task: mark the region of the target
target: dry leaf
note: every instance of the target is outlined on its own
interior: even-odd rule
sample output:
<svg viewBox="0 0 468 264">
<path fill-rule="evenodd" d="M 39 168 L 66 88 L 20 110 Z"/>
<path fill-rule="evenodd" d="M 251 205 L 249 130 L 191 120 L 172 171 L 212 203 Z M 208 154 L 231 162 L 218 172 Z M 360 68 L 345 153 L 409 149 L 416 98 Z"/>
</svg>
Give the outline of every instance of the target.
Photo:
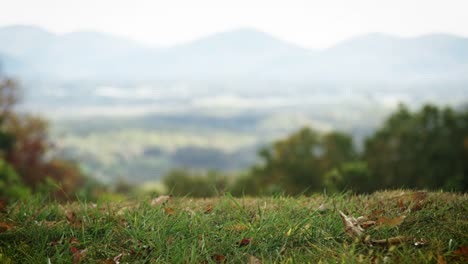
<svg viewBox="0 0 468 264">
<path fill-rule="evenodd" d="M 254 256 L 250 255 L 249 254 L 247 261 L 248 264 L 262 264 L 261 260 L 260 260 Z"/>
<path fill-rule="evenodd" d="M 79 240 L 75 237 L 71 237 L 69 241 L 70 244 L 80 244 Z"/>
<path fill-rule="evenodd" d="M 371 242 L 376 245 L 393 245 L 400 244 L 407 241 L 411 240 L 410 238 L 403 236 L 398 236 L 396 237 L 392 237 L 387 239 L 373 240 Z"/>
<path fill-rule="evenodd" d="M 239 245 L 240 247 L 245 246 L 250 244 L 253 238 L 251 237 L 249 238 L 243 238 L 239 243 Z"/>
<path fill-rule="evenodd" d="M 437 260 L 437 264 L 447 264 L 447 263 L 442 255 L 439 254 Z"/>
<path fill-rule="evenodd" d="M 349 217 L 343 213 L 344 212 L 339 211 L 345 230 L 346 233 L 352 237 L 361 237 L 363 234 L 364 229 L 360 226 L 357 220 L 353 217 Z"/>
<path fill-rule="evenodd" d="M 6 210 L 7 201 L 4 199 L 0 199 L 0 212 L 5 212 Z"/>
<path fill-rule="evenodd" d="M 165 207 L 164 210 L 164 212 L 168 215 L 175 215 L 175 213 L 174 209 L 173 209 L 169 207 Z"/>
<path fill-rule="evenodd" d="M 155 206 L 164 204 L 170 200 L 171 198 L 171 196 L 160 196 L 156 198 L 154 198 L 151 202 L 151 206 Z"/>
<path fill-rule="evenodd" d="M 205 211 L 205 215 L 206 214 L 210 213 L 213 209 L 213 206 L 212 205 L 208 205 Z"/>
<path fill-rule="evenodd" d="M 84 258 L 85 258 L 87 251 L 87 249 L 79 250 L 73 246 L 70 246 L 70 251 L 72 252 L 73 256 L 73 262 L 74 264 L 78 263 Z"/>
<path fill-rule="evenodd" d="M 75 228 L 80 228 L 82 227 L 82 223 L 81 222 L 77 217 L 75 213 L 76 212 L 71 211 L 67 211 L 66 213 L 66 217 L 70 225 L 71 226 Z"/>
<path fill-rule="evenodd" d="M 219 263 L 224 262 L 226 261 L 226 257 L 224 255 L 216 254 L 212 256 L 212 260 Z"/>
<path fill-rule="evenodd" d="M 468 261 L 468 246 L 460 246 L 455 250 L 453 252 L 453 260 L 458 261 L 464 262 L 467 263 Z"/>
<path fill-rule="evenodd" d="M 6 231 L 8 231 L 12 229 L 13 229 L 14 225 L 12 224 L 11 224 L 4 222 L 0 222 L 0 233 L 2 233 Z"/>
<path fill-rule="evenodd" d="M 183 210 L 186 212 L 192 217 L 195 216 L 195 212 L 191 209 L 187 207 Z"/>
<path fill-rule="evenodd" d="M 325 204 L 322 203 L 317 209 L 317 211 L 322 212 L 324 212 L 328 210 L 328 209 Z"/>
<path fill-rule="evenodd" d="M 398 218 L 393 218 L 389 219 L 385 217 L 380 217 L 378 220 L 377 218 L 376 224 L 377 226 L 384 225 L 391 227 L 394 227 L 399 225 L 403 222 L 406 217 L 406 216 L 402 215 L 404 216 L 396 217 Z"/>
<path fill-rule="evenodd" d="M 376 223 L 376 221 L 369 220 L 371 221 L 367 221 L 360 223 L 360 224 L 362 228 L 366 229 L 370 227 L 375 225 Z"/>
<path fill-rule="evenodd" d="M 376 210 L 378 211 L 374 211 L 367 217 L 370 219 L 376 218 L 378 216 L 383 214 L 384 212 L 385 214 L 385 210 Z"/>
<path fill-rule="evenodd" d="M 404 203 L 402 199 L 400 199 L 397 201 L 397 205 L 400 209 L 402 211 L 406 210 Z"/>
<path fill-rule="evenodd" d="M 414 246 L 419 247 L 421 247 L 427 245 L 428 241 L 422 238 L 419 240 L 415 240 L 414 242 Z"/>
</svg>

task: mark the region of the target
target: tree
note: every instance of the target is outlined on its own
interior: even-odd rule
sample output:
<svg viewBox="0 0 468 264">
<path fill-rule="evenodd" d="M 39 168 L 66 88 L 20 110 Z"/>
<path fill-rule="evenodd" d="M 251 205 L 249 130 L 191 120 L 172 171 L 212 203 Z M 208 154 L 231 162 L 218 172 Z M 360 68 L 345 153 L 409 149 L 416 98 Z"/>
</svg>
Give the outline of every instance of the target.
<svg viewBox="0 0 468 264">
<path fill-rule="evenodd" d="M 400 105 L 398 110 L 387 119 L 382 128 L 366 141 L 364 155 L 372 174 L 379 180 L 377 188 L 394 188 L 398 187 L 417 188 L 441 188 L 467 191 L 468 167 L 468 112 L 455 112 L 449 108 L 441 109 L 432 105 L 426 105 L 419 112 L 411 113 L 406 106 Z"/>
<path fill-rule="evenodd" d="M 0 74 L 0 158 L 4 160 L 15 171 L 22 182 L 34 190 L 38 187 L 51 180 L 55 182 L 60 188 L 54 195 L 58 197 L 74 197 L 70 194 L 76 193 L 84 184 L 86 178 L 74 162 L 64 160 L 54 156 L 51 150 L 52 144 L 48 137 L 48 122 L 39 117 L 27 114 L 19 113 L 15 111 L 16 104 L 20 101 L 22 92 L 18 83 L 12 79 L 4 77 Z"/>
<path fill-rule="evenodd" d="M 267 193 L 273 191 L 281 190 L 289 194 L 296 194 L 304 192 L 308 193 L 321 190 L 324 186 L 323 175 L 329 170 L 337 166 L 343 162 L 351 161 L 356 157 L 354 146 L 351 137 L 343 133 L 335 132 L 323 135 L 309 128 L 304 128 L 285 139 L 274 142 L 272 146 L 263 149 L 258 153 L 263 160 L 263 165 L 255 166 L 252 170 L 252 177 L 256 178 L 258 186 L 262 187 L 263 191 Z"/>
</svg>

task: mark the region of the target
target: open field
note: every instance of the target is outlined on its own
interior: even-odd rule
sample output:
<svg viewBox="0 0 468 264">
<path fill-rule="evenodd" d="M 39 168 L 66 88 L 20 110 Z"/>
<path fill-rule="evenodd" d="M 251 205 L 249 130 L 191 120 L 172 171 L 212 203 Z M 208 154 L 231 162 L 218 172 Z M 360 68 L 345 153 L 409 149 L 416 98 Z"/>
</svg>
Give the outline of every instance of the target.
<svg viewBox="0 0 468 264">
<path fill-rule="evenodd" d="M 337 195 L 317 195 L 310 197 L 234 198 L 227 194 L 215 199 L 165 198 L 153 199 L 149 197 L 119 202 L 101 202 L 95 203 L 78 202 L 60 204 L 41 198 L 4 205 L 0 214 L 0 263 L 232 263 L 467 263 L 468 229 L 468 195 L 462 194 L 398 190 L 364 195 L 341 194 Z"/>
</svg>

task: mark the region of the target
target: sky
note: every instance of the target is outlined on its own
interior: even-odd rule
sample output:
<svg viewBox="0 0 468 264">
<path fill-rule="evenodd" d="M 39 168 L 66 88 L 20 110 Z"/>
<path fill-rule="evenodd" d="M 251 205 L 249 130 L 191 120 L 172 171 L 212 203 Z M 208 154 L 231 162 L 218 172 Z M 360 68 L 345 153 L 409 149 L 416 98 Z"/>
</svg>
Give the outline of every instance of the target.
<svg viewBox="0 0 468 264">
<path fill-rule="evenodd" d="M 468 0 L 283 0 L 163 0 L 0 0 L 0 26 L 23 24 L 40 26 L 53 32 L 62 33 L 77 31 L 98 31 L 126 37 L 150 45 L 167 46 L 186 42 L 215 33 L 241 28 L 252 28 L 266 32 L 274 36 L 307 48 L 325 48 L 350 37 L 373 32 L 377 32 L 409 37 L 430 33 L 449 33 L 468 37 Z"/>
</svg>

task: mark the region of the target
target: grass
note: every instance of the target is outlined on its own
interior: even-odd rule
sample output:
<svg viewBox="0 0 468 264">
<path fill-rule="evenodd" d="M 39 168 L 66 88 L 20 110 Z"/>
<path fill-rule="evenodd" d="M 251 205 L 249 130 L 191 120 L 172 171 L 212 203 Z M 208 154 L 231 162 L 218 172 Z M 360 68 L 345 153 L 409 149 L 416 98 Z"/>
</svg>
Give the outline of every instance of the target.
<svg viewBox="0 0 468 264">
<path fill-rule="evenodd" d="M 209 263 L 411 263 L 462 263 L 468 261 L 466 250 L 468 243 L 468 196 L 464 194 L 433 192 L 425 193 L 400 190 L 365 195 L 354 195 L 347 193 L 333 196 L 319 195 L 308 197 L 233 198 L 229 195 L 208 199 L 172 198 L 166 204 L 151 205 L 151 198 L 117 203 L 104 202 L 95 204 L 83 202 L 60 204 L 40 198 L 9 204 L 0 214 L 0 263 Z M 367 226 L 362 237 L 354 237 L 345 232 L 339 210 L 350 216 L 365 216 L 369 218 L 360 224 Z M 393 238 L 399 236 L 400 242 L 394 244 L 388 243 L 375 243 L 375 240 Z"/>
</svg>

